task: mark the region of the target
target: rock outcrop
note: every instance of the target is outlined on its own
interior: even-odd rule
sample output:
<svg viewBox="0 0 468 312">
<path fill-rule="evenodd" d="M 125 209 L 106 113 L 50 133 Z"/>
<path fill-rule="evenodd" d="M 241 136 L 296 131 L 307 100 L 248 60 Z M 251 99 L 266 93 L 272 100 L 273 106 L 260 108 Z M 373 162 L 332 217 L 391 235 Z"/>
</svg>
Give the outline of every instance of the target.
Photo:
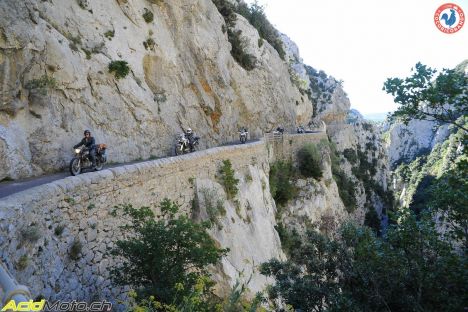
<svg viewBox="0 0 468 312">
<path fill-rule="evenodd" d="M 450 135 L 449 125 L 441 125 L 435 121 L 412 120 L 406 125 L 399 122 L 385 124 L 383 128 L 386 147 L 387 148 L 390 165 L 393 167 L 401 163 L 409 163 L 417 157 L 428 153 L 434 148 L 436 144 L 441 143 Z"/>
</svg>

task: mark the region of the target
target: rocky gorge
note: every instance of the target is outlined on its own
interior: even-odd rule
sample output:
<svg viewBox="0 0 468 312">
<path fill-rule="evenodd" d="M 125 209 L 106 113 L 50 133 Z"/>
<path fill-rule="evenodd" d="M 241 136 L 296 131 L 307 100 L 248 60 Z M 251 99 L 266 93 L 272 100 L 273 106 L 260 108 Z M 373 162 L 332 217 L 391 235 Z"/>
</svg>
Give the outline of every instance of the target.
<svg viewBox="0 0 468 312">
<path fill-rule="evenodd" d="M 19 1 L 7 0 L 0 3 L 0 99 L 0 181 L 21 180 L 64 170 L 72 156 L 71 150 L 84 129 L 90 129 L 95 137 L 109 146 L 109 158 L 122 166 L 49 183 L 0 199 L 0 258 L 18 282 L 29 287 L 33 297 L 51 300 L 109 300 L 122 311 L 131 286 L 115 286 L 110 276 L 110 269 L 122 262 L 108 252 L 122 235 L 121 228 L 128 222 L 117 213 L 119 205 L 145 206 L 160 213 L 159 203 L 167 198 L 178 203 L 183 214 L 198 222 L 209 221 L 216 225 L 207 231 L 219 247 L 229 248 L 229 252 L 216 267 L 210 268 L 218 296 L 223 297 L 240 281 L 248 286 L 248 298 L 275 282 L 259 273 L 259 265 L 273 258 L 288 259 L 284 229 L 304 231 L 312 224 L 320 232 L 333 236 L 341 225 L 348 222 L 367 225 L 380 235 L 385 230 L 387 214 L 399 206 L 407 206 L 415 192 L 414 185 L 409 193 L 400 187 L 401 176 L 397 167 L 445 144 L 453 155 L 463 144 L 451 128 L 428 122 L 394 123 L 381 127 L 362 118 L 350 110 L 351 104 L 340 80 L 303 63 L 297 45 L 285 34 L 274 31 L 277 37 L 271 39 L 269 24 L 255 27 L 242 11 L 243 1 L 181 0 L 119 0 L 106 2 L 89 0 L 33 0 Z M 201 152 L 172 158 L 174 137 L 189 126 L 201 137 Z M 297 173 L 300 162 L 298 152 L 307 145 L 317 151 L 320 176 L 312 177 Z M 279 201 L 276 175 L 281 168 L 293 168 L 286 178 L 292 185 L 286 201 Z M 231 196 L 220 176 L 227 162 L 231 165 L 238 192 Z M 219 146 L 237 140 L 237 129 L 246 126 L 254 142 L 243 145 Z M 282 136 L 264 135 L 282 124 L 288 132 Z M 313 133 L 293 134 L 299 125 L 308 125 Z M 238 11 L 226 13 L 227 3 L 239 7 Z M 129 165 L 124 164 L 134 160 L 147 161 Z M 394 191 L 401 202 L 394 202 Z"/>
</svg>

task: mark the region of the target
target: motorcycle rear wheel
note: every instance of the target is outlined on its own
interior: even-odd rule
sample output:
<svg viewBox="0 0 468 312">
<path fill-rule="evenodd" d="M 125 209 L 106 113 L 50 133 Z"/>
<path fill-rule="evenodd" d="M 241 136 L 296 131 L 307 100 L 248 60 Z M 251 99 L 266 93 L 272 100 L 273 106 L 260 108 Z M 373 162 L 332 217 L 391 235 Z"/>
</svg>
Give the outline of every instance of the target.
<svg viewBox="0 0 468 312">
<path fill-rule="evenodd" d="M 98 171 L 102 170 L 104 165 L 102 164 L 104 163 L 99 160 L 97 160 L 95 170 Z"/>
<path fill-rule="evenodd" d="M 80 174 L 82 169 L 80 163 L 80 159 L 76 157 L 70 161 L 69 168 L 71 175 L 76 176 Z"/>
</svg>

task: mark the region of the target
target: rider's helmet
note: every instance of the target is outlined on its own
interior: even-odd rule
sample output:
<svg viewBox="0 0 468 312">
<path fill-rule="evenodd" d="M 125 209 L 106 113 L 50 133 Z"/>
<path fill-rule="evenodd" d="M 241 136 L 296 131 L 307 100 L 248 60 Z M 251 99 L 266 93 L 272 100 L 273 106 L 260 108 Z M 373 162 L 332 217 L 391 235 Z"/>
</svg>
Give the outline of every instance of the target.
<svg viewBox="0 0 468 312">
<path fill-rule="evenodd" d="M 193 132 L 191 128 L 187 128 L 186 133 L 187 135 L 191 135 Z"/>
<path fill-rule="evenodd" d="M 86 135 L 87 134 L 91 135 L 91 132 L 88 130 L 85 130 L 84 133 L 85 137 Z"/>
</svg>

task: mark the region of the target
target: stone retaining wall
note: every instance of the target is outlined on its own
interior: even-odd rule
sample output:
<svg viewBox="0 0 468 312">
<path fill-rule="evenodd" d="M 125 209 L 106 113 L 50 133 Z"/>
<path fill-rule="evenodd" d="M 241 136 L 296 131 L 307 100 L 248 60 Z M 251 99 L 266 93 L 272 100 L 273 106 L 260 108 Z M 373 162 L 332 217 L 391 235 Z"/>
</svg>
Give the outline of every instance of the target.
<svg viewBox="0 0 468 312">
<path fill-rule="evenodd" d="M 269 157 L 269 161 L 282 160 L 294 160 L 297 153 L 305 144 L 309 143 L 313 143 L 318 144 L 322 140 L 328 140 L 326 132 L 319 132 L 315 133 L 295 134 L 274 135 L 276 136 L 270 135 L 264 138 L 267 143 L 268 152 Z"/>
</svg>

